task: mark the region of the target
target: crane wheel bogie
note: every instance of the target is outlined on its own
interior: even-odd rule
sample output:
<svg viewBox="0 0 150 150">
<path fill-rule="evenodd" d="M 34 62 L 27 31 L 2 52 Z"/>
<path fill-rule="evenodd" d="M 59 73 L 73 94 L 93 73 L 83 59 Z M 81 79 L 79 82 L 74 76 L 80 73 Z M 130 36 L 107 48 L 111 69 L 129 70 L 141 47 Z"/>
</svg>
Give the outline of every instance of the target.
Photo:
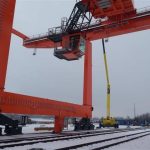
<svg viewBox="0 0 150 150">
<path fill-rule="evenodd" d="M 75 131 L 84 130 L 94 130 L 95 126 L 94 126 L 92 122 L 91 124 L 90 118 L 83 118 L 79 121 L 75 121 L 75 130 L 74 128 Z"/>
</svg>

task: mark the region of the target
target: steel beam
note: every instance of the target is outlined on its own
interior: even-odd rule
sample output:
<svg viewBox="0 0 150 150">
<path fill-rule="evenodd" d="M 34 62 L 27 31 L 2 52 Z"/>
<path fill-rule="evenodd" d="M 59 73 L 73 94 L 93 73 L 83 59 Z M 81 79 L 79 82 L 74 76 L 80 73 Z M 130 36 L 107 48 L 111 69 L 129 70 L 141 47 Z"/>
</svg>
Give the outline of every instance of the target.
<svg viewBox="0 0 150 150">
<path fill-rule="evenodd" d="M 141 31 L 150 29 L 150 11 L 149 14 L 145 15 L 138 16 L 137 14 L 137 16 L 132 18 L 133 19 L 123 20 L 125 21 L 120 21 L 120 23 L 114 22 L 116 23 L 111 23 L 104 25 L 100 27 L 98 27 L 93 30 L 92 29 L 88 31 L 86 35 L 87 35 L 87 39 L 88 38 L 92 41 L 99 39 L 111 37 L 125 34 Z"/>
<path fill-rule="evenodd" d="M 91 115 L 91 107 L 87 106 L 83 106 L 81 105 L 63 102 L 61 102 L 54 100 L 41 98 L 23 95 L 14 93 L 4 92 L 0 92 L 0 111 L 4 113 L 26 114 L 31 115 L 52 115 L 56 116 L 75 117 L 90 117 Z"/>
<path fill-rule="evenodd" d="M 29 39 L 29 37 L 24 34 L 13 28 L 12 29 L 12 33 L 17 36 L 23 39 Z"/>
<path fill-rule="evenodd" d="M 146 30 L 150 29 L 150 11 L 148 11 L 142 14 L 138 14 L 134 17 L 128 18 L 129 19 L 119 20 L 115 22 L 104 22 L 104 23 L 99 25 L 99 26 L 94 27 L 94 26 L 90 29 L 82 31 L 81 35 L 82 34 L 87 36 L 85 37 L 91 41 L 97 40 L 99 39 L 111 37 L 121 35 L 139 31 Z M 25 47 L 30 48 L 52 48 L 54 47 L 54 43 L 48 39 L 40 39 L 40 36 L 39 39 L 30 43 L 24 44 Z M 60 45 L 61 45 L 61 41 L 60 43 L 56 43 Z M 79 33 L 80 35 L 80 32 Z"/>
<path fill-rule="evenodd" d="M 83 105 L 86 106 L 90 106 L 92 109 L 92 45 L 90 41 L 86 40 L 86 49 L 84 61 L 84 82 L 83 97 Z"/>
<path fill-rule="evenodd" d="M 0 0 L 0 91 L 2 91 L 4 90 L 6 75 L 7 67 L 9 52 L 10 43 L 11 37 L 12 27 L 14 15 L 15 6 L 16 0 Z"/>
</svg>

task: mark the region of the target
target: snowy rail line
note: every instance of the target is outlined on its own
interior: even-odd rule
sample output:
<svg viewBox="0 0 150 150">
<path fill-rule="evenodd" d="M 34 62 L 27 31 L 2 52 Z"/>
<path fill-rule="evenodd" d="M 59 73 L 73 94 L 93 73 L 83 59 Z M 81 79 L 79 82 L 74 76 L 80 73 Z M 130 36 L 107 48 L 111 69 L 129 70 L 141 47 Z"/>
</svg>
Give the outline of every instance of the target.
<svg viewBox="0 0 150 150">
<path fill-rule="evenodd" d="M 85 147 L 90 146 L 92 145 L 93 147 L 98 145 L 95 144 L 103 143 L 105 142 L 104 146 L 97 147 L 90 150 L 98 150 L 107 148 L 113 146 L 123 143 L 128 142 L 132 140 L 134 140 L 145 136 L 150 135 L 150 131 L 146 131 L 144 132 L 138 133 L 126 135 L 125 136 L 121 136 L 113 138 L 103 139 L 105 140 L 100 140 L 92 142 L 90 142 L 86 143 L 73 146 L 72 146 L 61 148 L 55 149 L 58 150 L 68 150 L 80 148 L 80 149 Z M 120 139 L 121 139 L 121 141 L 119 140 L 118 142 L 114 142 L 110 144 L 106 144 L 107 141 L 112 141 L 117 140 Z M 125 138 L 130 137 L 127 139 Z"/>
<path fill-rule="evenodd" d="M 56 143 L 55 147 L 51 149 L 64 150 L 75 149 L 83 147 L 88 147 L 92 145 L 97 149 L 97 148 L 100 149 L 109 147 L 115 145 L 132 140 L 148 135 L 150 135 L 150 130 L 149 130 L 145 128 L 140 128 L 142 129 L 136 128 L 138 129 L 128 129 L 106 130 L 102 130 L 86 131 L 79 133 L 72 132 L 74 133 L 68 132 L 67 134 L 67 132 L 60 135 L 51 134 L 51 135 L 46 134 L 45 136 L 40 134 L 40 136 L 37 135 L 33 137 L 20 138 L 16 139 L 9 139 L 1 140 L 0 143 L 0 149 L 11 148 L 15 148 L 19 146 L 23 147 L 25 146 L 41 144 L 43 145 L 47 143 L 50 145 Z M 67 147 L 63 145 L 62 147 L 61 144 L 64 143 L 67 142 L 69 143 Z M 69 141 L 73 141 L 75 142 L 74 144 L 70 144 Z M 92 138 L 92 136 L 94 138 L 94 142 Z M 59 145 L 60 141 L 62 143 Z M 87 138 L 88 140 L 88 141 L 86 140 Z M 49 146 L 52 147 L 54 146 Z M 105 142 L 105 146 L 104 144 Z"/>
</svg>

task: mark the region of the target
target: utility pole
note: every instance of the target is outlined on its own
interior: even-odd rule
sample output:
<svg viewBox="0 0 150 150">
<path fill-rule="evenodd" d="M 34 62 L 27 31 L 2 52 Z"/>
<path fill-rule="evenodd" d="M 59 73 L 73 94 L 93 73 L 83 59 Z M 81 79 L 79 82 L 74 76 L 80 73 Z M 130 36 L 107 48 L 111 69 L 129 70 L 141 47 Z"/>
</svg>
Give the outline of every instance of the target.
<svg viewBox="0 0 150 150">
<path fill-rule="evenodd" d="M 134 105 L 134 120 L 136 117 L 136 111 L 135 102 Z"/>
</svg>

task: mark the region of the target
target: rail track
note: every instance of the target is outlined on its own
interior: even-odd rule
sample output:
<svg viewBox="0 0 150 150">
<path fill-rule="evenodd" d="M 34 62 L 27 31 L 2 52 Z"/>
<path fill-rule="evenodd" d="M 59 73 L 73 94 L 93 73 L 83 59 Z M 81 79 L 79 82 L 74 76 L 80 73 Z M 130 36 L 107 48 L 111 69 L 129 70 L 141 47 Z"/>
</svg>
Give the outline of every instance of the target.
<svg viewBox="0 0 150 150">
<path fill-rule="evenodd" d="M 142 137 L 150 135 L 150 131 L 145 131 L 145 132 L 130 134 L 122 136 L 115 137 L 113 138 L 109 138 L 102 140 L 98 140 L 93 142 L 89 142 L 81 144 L 70 146 L 65 147 L 56 149 L 54 150 L 67 150 L 76 149 L 80 148 L 80 150 L 83 148 L 84 149 L 88 149 L 90 148 L 90 150 L 98 150 L 107 148 L 120 144 L 134 140 L 139 138 L 143 138 Z M 93 148 L 91 148 L 92 145 Z"/>
<path fill-rule="evenodd" d="M 144 129 L 140 129 L 139 128 L 135 129 L 126 129 L 110 130 L 106 130 L 102 131 L 98 130 L 82 132 L 79 135 L 79 133 L 76 135 L 72 135 L 73 133 L 66 134 L 64 133 L 60 135 L 49 135 L 51 136 L 46 135 L 33 137 L 23 138 L 13 139 L 1 140 L 0 143 L 0 149 L 8 148 L 18 146 L 33 145 L 31 144 L 42 143 L 52 142 L 61 141 L 72 140 L 90 137 L 96 137 L 98 136 L 119 133 L 124 132 L 135 131 L 139 130 L 142 132 L 138 133 L 131 134 L 134 135 L 145 134 L 150 134 L 150 131 L 142 131 Z M 112 140 L 121 138 L 125 137 L 129 137 L 132 135 L 124 135 L 126 136 L 121 136 L 113 138 L 106 139 L 104 140 L 94 141 L 95 143 L 90 142 L 77 145 L 69 147 L 61 148 L 59 149 L 61 150 L 72 149 L 81 147 L 104 142 Z"/>
<path fill-rule="evenodd" d="M 84 135 L 92 133 L 98 133 L 109 134 L 117 132 L 124 132 L 132 130 L 137 130 L 142 128 L 129 129 L 131 128 L 127 129 L 129 128 L 125 129 L 116 129 L 102 130 L 82 131 L 72 131 L 62 132 L 62 134 L 52 134 L 51 132 L 37 133 L 29 133 L 20 135 L 4 136 L 3 137 L 1 136 L 0 140 L 0 144 L 3 143 L 8 143 L 17 142 L 25 140 L 33 140 L 38 139 L 49 138 L 53 138 L 53 137 L 55 138 L 60 137 L 71 136 L 80 135 Z"/>
</svg>

